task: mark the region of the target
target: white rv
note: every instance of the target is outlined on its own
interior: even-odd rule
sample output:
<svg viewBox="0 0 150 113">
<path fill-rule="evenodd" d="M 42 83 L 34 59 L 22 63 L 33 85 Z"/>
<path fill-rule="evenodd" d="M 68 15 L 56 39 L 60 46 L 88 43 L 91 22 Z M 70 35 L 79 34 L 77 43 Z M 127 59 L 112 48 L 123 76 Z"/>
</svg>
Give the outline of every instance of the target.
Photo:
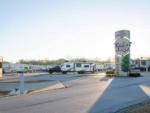
<svg viewBox="0 0 150 113">
<path fill-rule="evenodd" d="M 27 72 L 29 68 L 30 67 L 26 64 L 18 64 L 8 63 L 4 63 L 3 66 L 3 70 L 5 73 L 9 73 L 22 72 Z"/>
<path fill-rule="evenodd" d="M 61 70 L 63 73 L 72 72 L 84 73 L 88 72 L 92 72 L 92 73 L 96 71 L 96 65 L 94 63 L 84 62 L 65 62 L 65 63 L 61 65 Z"/>
</svg>

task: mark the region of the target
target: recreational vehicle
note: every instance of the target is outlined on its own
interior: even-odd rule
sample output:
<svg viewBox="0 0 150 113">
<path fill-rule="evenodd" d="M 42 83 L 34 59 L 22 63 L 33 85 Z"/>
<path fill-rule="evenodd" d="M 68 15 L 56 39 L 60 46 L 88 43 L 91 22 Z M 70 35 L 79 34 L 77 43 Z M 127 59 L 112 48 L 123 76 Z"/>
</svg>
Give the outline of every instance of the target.
<svg viewBox="0 0 150 113">
<path fill-rule="evenodd" d="M 65 62 L 65 63 L 58 67 L 61 67 L 58 69 L 55 68 L 54 70 L 53 68 L 49 69 L 50 74 L 51 73 L 56 72 L 63 72 L 61 73 L 66 74 L 68 72 L 77 72 L 81 74 L 81 73 L 85 73 L 89 72 L 94 73 L 96 70 L 96 65 L 94 63 L 84 62 Z"/>
<path fill-rule="evenodd" d="M 94 63 L 84 62 L 66 62 L 61 66 L 61 70 L 63 73 L 68 72 L 76 72 L 80 73 L 91 72 L 95 72 L 96 68 L 96 67 Z"/>
</svg>

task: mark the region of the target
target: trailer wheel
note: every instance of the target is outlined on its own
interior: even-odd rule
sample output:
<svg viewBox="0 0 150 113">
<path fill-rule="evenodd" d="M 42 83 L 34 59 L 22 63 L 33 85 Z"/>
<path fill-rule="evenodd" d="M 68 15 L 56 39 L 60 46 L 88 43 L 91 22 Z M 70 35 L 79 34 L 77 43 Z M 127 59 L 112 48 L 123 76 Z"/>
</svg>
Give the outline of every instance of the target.
<svg viewBox="0 0 150 113">
<path fill-rule="evenodd" d="M 86 72 L 82 71 L 79 71 L 78 74 L 84 74 Z"/>
</svg>

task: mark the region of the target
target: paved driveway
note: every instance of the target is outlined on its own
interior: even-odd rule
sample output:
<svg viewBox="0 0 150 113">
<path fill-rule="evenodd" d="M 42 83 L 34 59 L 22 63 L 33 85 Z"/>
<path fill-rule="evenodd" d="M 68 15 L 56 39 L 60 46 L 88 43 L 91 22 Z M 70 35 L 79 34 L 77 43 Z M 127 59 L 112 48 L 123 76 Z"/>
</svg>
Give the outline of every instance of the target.
<svg viewBox="0 0 150 113">
<path fill-rule="evenodd" d="M 150 77 L 125 78 L 126 77 L 110 78 L 103 77 L 100 75 L 96 77 L 90 77 L 92 76 L 86 77 L 82 77 L 68 81 L 63 81 L 63 83 L 68 87 L 66 88 L 53 91 L 49 91 L 32 95 L 26 95 L 13 97 L 1 98 L 0 101 L 0 113 L 112 113 L 118 111 L 118 110 L 133 104 L 139 103 L 143 101 L 148 100 L 150 95 Z"/>
</svg>

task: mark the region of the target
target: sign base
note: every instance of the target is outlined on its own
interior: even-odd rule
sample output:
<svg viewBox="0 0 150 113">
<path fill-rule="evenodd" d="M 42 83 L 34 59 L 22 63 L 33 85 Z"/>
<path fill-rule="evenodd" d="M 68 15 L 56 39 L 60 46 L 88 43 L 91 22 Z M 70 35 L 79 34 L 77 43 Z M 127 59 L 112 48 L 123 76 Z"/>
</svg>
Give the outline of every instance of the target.
<svg viewBox="0 0 150 113">
<path fill-rule="evenodd" d="M 128 72 L 120 72 L 116 74 L 118 75 L 116 76 L 124 76 L 122 77 L 128 76 Z"/>
</svg>

